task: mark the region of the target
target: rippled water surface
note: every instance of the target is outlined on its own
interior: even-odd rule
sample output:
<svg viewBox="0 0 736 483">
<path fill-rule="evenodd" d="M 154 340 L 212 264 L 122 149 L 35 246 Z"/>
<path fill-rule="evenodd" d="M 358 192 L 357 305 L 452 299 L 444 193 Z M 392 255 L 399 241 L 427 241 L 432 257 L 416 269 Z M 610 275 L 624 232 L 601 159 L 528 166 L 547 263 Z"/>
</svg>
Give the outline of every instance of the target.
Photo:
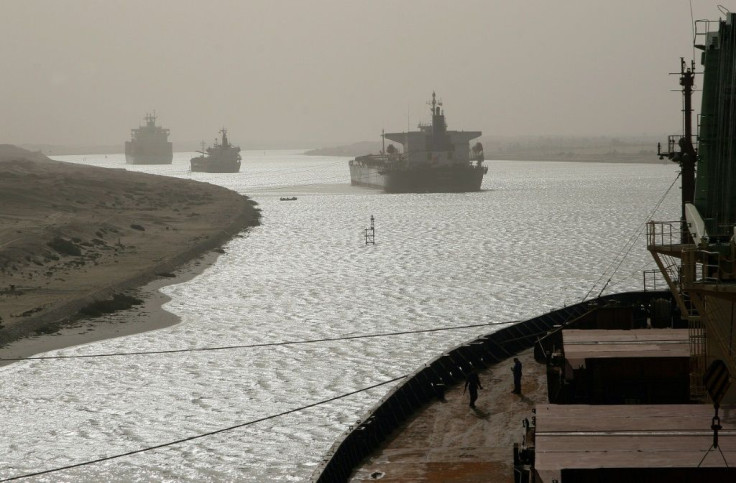
<svg viewBox="0 0 736 483">
<path fill-rule="evenodd" d="M 617 267 L 606 293 L 641 288 L 641 269 L 653 267 L 641 235 L 645 221 L 677 176 L 674 165 L 652 165 L 490 161 L 482 193 L 389 195 L 350 186 L 346 158 L 308 157 L 292 151 L 245 152 L 241 174 L 188 173 L 189 153 L 176 153 L 172 166 L 135 166 L 128 169 L 207 181 L 250 195 L 262 209 L 262 225 L 232 240 L 214 265 L 193 280 L 163 289 L 172 299 L 164 308 L 181 317 L 182 323 L 166 329 L 70 348 L 55 353 L 82 354 L 272 343 L 520 320 L 582 299 L 591 289 L 596 294 Z M 306 481 L 333 441 L 392 387 L 386 385 L 302 410 L 298 409 L 410 373 L 440 352 L 494 329 L 490 327 L 291 345 L 148 356 L 23 362 L 2 368 L 0 477 L 6 478 L 94 460 L 237 426 L 241 427 L 175 445 L 36 477 L 30 481 Z M 123 168 L 123 155 L 59 156 L 64 161 Z M 675 185 L 654 218 L 676 220 L 679 191 Z M 376 221 L 376 246 L 366 246 L 362 236 L 372 214 Z M 295 195 L 296 201 L 279 201 Z"/>
</svg>

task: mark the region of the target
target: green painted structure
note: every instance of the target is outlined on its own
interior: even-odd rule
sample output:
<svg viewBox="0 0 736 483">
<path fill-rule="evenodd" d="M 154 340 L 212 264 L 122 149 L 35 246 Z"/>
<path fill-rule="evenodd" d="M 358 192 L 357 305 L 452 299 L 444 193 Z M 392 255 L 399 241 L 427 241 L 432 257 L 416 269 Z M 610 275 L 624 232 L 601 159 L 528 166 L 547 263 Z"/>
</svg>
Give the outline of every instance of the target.
<svg viewBox="0 0 736 483">
<path fill-rule="evenodd" d="M 706 224 L 706 228 L 711 239 L 729 240 L 733 233 L 733 227 L 736 223 L 736 90 L 734 86 L 736 71 L 736 14 L 728 12 L 725 20 L 717 20 L 718 28 L 714 29 L 713 22 L 702 21 L 695 25 L 706 26 L 701 34 L 696 28 L 696 47 L 702 50 L 701 62 L 703 66 L 702 93 L 702 103 L 699 134 L 697 170 L 694 200 L 695 205 Z M 698 39 L 703 39 L 705 43 L 697 44 Z"/>
</svg>

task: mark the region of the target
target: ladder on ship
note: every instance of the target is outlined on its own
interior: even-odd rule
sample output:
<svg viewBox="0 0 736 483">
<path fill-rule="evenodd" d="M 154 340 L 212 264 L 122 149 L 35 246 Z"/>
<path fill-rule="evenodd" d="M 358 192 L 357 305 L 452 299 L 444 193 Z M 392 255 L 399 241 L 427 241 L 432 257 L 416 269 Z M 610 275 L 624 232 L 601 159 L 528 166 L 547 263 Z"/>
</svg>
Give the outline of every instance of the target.
<svg viewBox="0 0 736 483">
<path fill-rule="evenodd" d="M 705 399 L 706 395 L 703 379 L 705 373 L 707 360 L 706 355 L 706 331 L 704 323 L 697 308 L 698 300 L 693 300 L 690 294 L 683 289 L 683 285 L 693 281 L 695 274 L 695 246 L 690 244 L 684 245 L 679 243 L 680 237 L 677 227 L 680 222 L 657 222 L 649 221 L 647 228 L 647 246 L 670 290 L 680 311 L 681 318 L 687 322 L 690 354 L 690 399 L 696 401 L 701 401 Z"/>
</svg>

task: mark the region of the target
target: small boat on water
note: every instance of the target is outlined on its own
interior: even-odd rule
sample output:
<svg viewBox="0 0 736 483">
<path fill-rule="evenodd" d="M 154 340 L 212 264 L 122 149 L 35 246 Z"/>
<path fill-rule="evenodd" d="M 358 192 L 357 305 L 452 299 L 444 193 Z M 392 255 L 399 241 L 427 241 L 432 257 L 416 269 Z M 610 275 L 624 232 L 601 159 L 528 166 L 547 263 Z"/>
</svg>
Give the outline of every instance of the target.
<svg viewBox="0 0 736 483">
<path fill-rule="evenodd" d="M 200 151 L 200 156 L 194 157 L 190 160 L 192 172 L 225 173 L 234 173 L 239 172 L 241 164 L 240 147 L 230 144 L 227 137 L 227 130 L 224 128 L 220 130 L 221 136 L 221 142 L 215 141 L 214 145 Z"/>
</svg>

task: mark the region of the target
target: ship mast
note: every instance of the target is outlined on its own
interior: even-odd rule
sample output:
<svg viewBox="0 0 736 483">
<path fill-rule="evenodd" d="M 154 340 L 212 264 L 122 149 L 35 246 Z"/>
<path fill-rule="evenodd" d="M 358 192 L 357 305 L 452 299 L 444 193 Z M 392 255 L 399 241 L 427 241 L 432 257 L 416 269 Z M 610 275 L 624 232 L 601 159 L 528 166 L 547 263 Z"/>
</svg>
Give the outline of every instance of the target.
<svg viewBox="0 0 736 483">
<path fill-rule="evenodd" d="M 661 160 L 665 156 L 679 164 L 681 168 L 682 183 L 681 196 L 681 242 L 685 244 L 689 243 L 689 233 L 686 227 L 686 205 L 694 203 L 695 189 L 695 167 L 697 159 L 697 152 L 693 144 L 692 117 L 692 97 L 695 72 L 694 61 L 688 69 L 685 59 L 681 58 L 680 84 L 682 88 L 683 104 L 683 134 L 679 136 L 669 136 L 667 153 L 661 150 L 661 144 L 658 144 L 658 154 Z M 680 150 L 675 152 L 675 144 Z"/>
<path fill-rule="evenodd" d="M 686 68 L 686 62 L 681 57 L 681 71 L 680 84 L 682 87 L 683 101 L 684 135 L 680 142 L 680 146 L 682 153 L 680 162 L 682 177 L 682 216 L 683 224 L 685 221 L 685 205 L 694 203 L 695 181 L 695 164 L 698 157 L 692 142 L 693 137 L 692 128 L 692 96 L 694 81 L 694 61 L 691 65 L 691 68 Z M 687 243 L 687 235 L 683 229 L 683 243 Z"/>
<path fill-rule="evenodd" d="M 147 113 L 145 117 L 147 127 L 154 127 L 155 125 L 156 116 L 156 112 L 154 109 L 153 114 Z"/>
</svg>

